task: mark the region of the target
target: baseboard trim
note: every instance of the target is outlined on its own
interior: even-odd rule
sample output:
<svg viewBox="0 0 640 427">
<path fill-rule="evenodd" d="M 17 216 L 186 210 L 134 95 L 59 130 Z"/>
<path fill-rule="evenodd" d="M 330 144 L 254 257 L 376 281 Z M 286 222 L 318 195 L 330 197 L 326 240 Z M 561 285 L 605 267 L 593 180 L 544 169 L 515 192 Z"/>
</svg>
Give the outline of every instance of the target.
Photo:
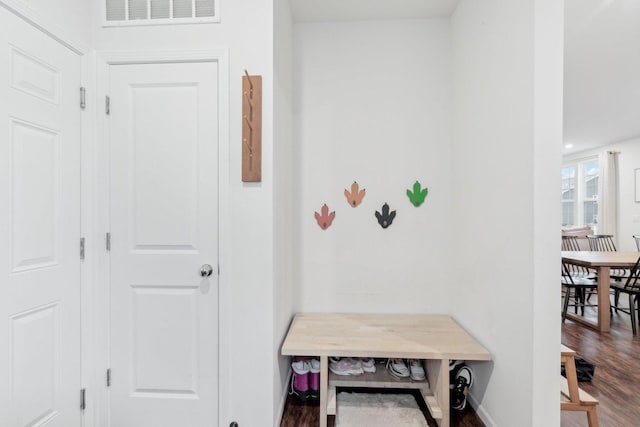
<svg viewBox="0 0 640 427">
<path fill-rule="evenodd" d="M 468 401 L 479 417 L 487 427 L 496 427 L 498 426 L 486 410 L 483 405 L 478 402 L 473 394 L 469 393 L 467 397 Z"/>
<path fill-rule="evenodd" d="M 292 370 L 289 368 L 287 375 L 287 380 L 281 396 L 280 403 L 278 409 L 278 414 L 275 420 L 274 427 L 280 427 L 284 415 L 284 411 L 288 395 L 289 389 L 289 385 L 291 380 Z"/>
</svg>

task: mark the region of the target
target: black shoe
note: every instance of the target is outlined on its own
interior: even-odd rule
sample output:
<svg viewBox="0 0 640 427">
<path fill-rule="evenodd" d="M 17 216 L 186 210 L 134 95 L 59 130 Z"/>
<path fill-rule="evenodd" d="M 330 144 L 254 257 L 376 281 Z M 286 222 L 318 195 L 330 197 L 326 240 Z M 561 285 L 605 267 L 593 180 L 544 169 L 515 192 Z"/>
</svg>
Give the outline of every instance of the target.
<svg viewBox="0 0 640 427">
<path fill-rule="evenodd" d="M 467 396 L 469 389 L 473 383 L 473 375 L 471 370 L 468 366 L 463 366 L 456 375 L 453 392 L 452 403 L 453 409 L 458 410 L 463 410 L 466 406 Z"/>
<path fill-rule="evenodd" d="M 452 389 L 454 388 L 455 379 L 458 372 L 463 366 L 466 366 L 463 360 L 450 360 L 449 363 L 449 388 Z"/>
</svg>

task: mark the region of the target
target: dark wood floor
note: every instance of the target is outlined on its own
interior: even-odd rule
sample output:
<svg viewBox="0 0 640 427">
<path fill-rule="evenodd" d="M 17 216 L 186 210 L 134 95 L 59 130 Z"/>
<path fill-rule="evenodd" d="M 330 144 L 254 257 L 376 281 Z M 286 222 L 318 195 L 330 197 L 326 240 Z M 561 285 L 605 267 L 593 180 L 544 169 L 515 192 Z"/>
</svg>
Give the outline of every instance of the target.
<svg viewBox="0 0 640 427">
<path fill-rule="evenodd" d="M 637 386 L 640 382 L 640 339 L 632 335 L 629 315 L 623 313 L 613 314 L 611 318 L 612 332 L 602 334 L 568 320 L 562 327 L 562 343 L 575 350 L 579 356 L 597 365 L 593 382 L 581 382 L 579 386 L 599 400 L 598 415 L 601 426 L 629 427 L 640 426 L 640 391 Z M 576 413 L 562 411 L 562 427 L 586 426 L 586 414 Z M 587 316 L 595 320 L 595 310 L 588 308 Z"/>
<path fill-rule="evenodd" d="M 314 427 L 319 426 L 319 404 L 300 403 L 290 395 L 285 406 L 281 427 Z M 484 425 L 477 415 L 469 405 L 463 411 L 452 411 L 452 427 L 484 427 Z M 414 395 L 430 427 L 438 427 L 435 421 L 430 415 L 422 398 L 416 390 Z M 371 392 L 380 393 L 386 391 L 381 389 L 369 390 L 363 390 L 359 389 L 354 391 L 361 392 Z M 328 420 L 328 427 L 335 427 L 335 417 L 330 416 Z M 412 392 L 405 390 L 391 390 L 387 392 L 394 393 Z"/>
<path fill-rule="evenodd" d="M 581 382 L 579 386 L 599 400 L 598 412 L 600 425 L 604 427 L 627 427 L 640 426 L 640 337 L 633 337 L 628 314 L 614 313 L 611 318 L 612 328 L 611 332 L 602 334 L 591 329 L 568 320 L 562 327 L 562 343 L 575 350 L 579 356 L 597 365 L 593 382 Z M 286 404 L 281 427 L 314 427 L 319 425 L 319 412 L 318 405 L 300 404 L 290 397 Z M 484 425 L 476 414 L 469 406 L 465 411 L 452 411 L 452 427 L 475 427 Z M 587 425 L 585 413 L 563 411 L 561 417 L 563 427 L 582 427 Z M 424 407 L 423 410 L 430 426 L 437 426 Z M 595 310 L 587 307 L 587 316 L 595 320 Z M 334 417 L 329 417 L 329 427 L 335 427 Z"/>
</svg>

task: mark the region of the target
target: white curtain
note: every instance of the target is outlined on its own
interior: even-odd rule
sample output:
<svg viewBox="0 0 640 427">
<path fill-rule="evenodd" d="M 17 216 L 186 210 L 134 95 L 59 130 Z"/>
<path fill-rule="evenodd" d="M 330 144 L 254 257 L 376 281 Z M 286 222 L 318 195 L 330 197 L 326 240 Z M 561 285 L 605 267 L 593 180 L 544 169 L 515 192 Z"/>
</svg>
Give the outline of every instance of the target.
<svg viewBox="0 0 640 427">
<path fill-rule="evenodd" d="M 597 230 L 598 234 L 610 234 L 614 236 L 614 240 L 617 240 L 618 197 L 618 152 L 610 151 L 606 151 L 599 154 L 599 184 L 598 221 Z"/>
</svg>

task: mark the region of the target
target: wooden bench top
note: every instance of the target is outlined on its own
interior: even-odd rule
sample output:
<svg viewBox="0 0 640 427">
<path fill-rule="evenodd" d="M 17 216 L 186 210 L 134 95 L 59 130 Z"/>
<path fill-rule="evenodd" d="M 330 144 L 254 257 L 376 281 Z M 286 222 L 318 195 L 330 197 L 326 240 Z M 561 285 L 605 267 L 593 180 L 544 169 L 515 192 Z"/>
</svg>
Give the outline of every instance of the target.
<svg viewBox="0 0 640 427">
<path fill-rule="evenodd" d="M 350 314 L 328 313 L 298 313 L 293 320 L 281 349 L 283 355 L 353 357 L 363 356 L 384 358 L 391 357 L 425 359 L 476 360 L 491 360 L 491 354 L 448 315 L 402 314 Z"/>
</svg>

